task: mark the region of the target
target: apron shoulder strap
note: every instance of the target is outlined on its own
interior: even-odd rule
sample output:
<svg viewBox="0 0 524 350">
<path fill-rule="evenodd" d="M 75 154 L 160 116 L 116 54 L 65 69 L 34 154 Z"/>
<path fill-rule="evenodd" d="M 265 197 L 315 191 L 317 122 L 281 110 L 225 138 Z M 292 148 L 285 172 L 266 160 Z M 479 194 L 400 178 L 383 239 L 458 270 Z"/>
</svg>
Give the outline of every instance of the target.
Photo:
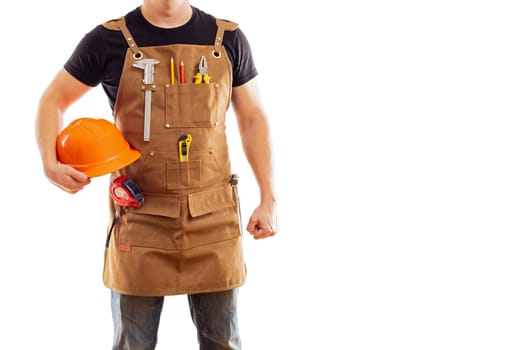
<svg viewBox="0 0 524 350">
<path fill-rule="evenodd" d="M 115 31 L 120 30 L 130 49 L 133 53 L 134 59 L 140 59 L 143 55 L 136 44 L 134 39 L 126 25 L 124 16 L 116 19 L 109 20 L 102 24 L 104 27 L 110 30 L 114 30 Z"/>
<path fill-rule="evenodd" d="M 122 17 L 104 22 L 103 25 L 107 29 L 116 31 L 119 30 L 121 31 L 129 47 L 133 53 L 135 58 L 138 59 L 142 57 L 142 54 L 138 48 L 134 39 L 127 27 L 125 23 L 125 19 L 123 15 Z M 237 23 L 222 19 L 216 19 L 217 27 L 217 31 L 214 44 L 216 52 L 219 52 L 219 48 L 222 44 L 224 32 L 226 31 L 233 31 L 237 29 L 238 25 Z"/>
<path fill-rule="evenodd" d="M 123 20 L 123 17 L 119 17 L 121 18 L 112 19 L 107 21 L 102 24 L 104 28 L 115 31 L 120 30 L 119 25 L 119 21 Z"/>
<path fill-rule="evenodd" d="M 233 31 L 237 29 L 238 28 L 238 24 L 227 20 L 221 19 L 216 19 L 217 27 L 218 25 L 215 41 L 215 50 L 217 50 L 219 46 L 223 45 L 222 44 L 223 39 L 224 31 Z"/>
</svg>

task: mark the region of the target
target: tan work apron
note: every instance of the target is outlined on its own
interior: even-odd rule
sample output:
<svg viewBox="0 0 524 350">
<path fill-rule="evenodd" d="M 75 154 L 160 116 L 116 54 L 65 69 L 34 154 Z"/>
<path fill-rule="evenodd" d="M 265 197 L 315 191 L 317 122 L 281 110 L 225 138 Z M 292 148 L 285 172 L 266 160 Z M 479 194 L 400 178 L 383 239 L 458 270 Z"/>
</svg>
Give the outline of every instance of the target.
<svg viewBox="0 0 524 350">
<path fill-rule="evenodd" d="M 111 180 L 123 174 L 134 180 L 145 194 L 144 204 L 139 208 L 118 207 L 119 217 L 113 229 L 105 255 L 103 279 L 106 287 L 124 294 L 147 296 L 185 294 L 225 290 L 237 287 L 244 283 L 246 273 L 241 242 L 242 232 L 236 186 L 231 181 L 230 163 L 225 132 L 225 116 L 230 102 L 232 86 L 231 65 L 222 43 L 223 31 L 236 29 L 235 23 L 217 19 L 218 29 L 214 45 L 172 45 L 138 48 L 122 17 L 104 24 L 108 29 L 121 30 L 129 46 L 126 55 L 114 112 L 115 123 L 132 146 L 141 152 L 140 159 L 120 171 L 111 174 Z M 144 70 L 132 65 L 142 59 L 155 59 L 159 61 L 154 67 L 154 80 L 152 84 L 144 84 Z M 201 56 L 205 56 L 211 80 L 209 84 L 195 84 L 193 79 Z M 144 108 L 145 92 L 151 90 L 151 114 L 150 141 L 144 141 Z M 192 138 L 187 159 L 180 159 L 178 138 L 189 133 Z M 185 69 L 185 84 L 180 83 L 180 64 L 183 60 Z M 175 83 L 171 83 L 171 56 L 175 65 Z M 110 206 L 113 216 L 116 209 L 112 200 Z"/>
</svg>

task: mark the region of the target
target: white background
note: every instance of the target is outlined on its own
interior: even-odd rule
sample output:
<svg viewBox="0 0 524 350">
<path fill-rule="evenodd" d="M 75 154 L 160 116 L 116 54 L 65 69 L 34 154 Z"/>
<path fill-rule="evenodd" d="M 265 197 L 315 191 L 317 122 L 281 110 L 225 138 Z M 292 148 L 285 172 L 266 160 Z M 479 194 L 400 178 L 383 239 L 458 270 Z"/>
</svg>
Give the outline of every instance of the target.
<svg viewBox="0 0 524 350">
<path fill-rule="evenodd" d="M 524 12 L 520 1 L 331 1 L 313 2 L 259 1 L 201 1 L 192 4 L 214 15 L 238 22 L 250 41 L 254 52 L 263 100 L 271 121 L 281 232 L 273 238 L 259 242 L 245 236 L 248 283 L 241 289 L 239 313 L 244 349 L 458 350 L 473 349 L 524 349 L 524 275 L 523 232 L 524 189 L 523 180 Z M 96 178 L 82 193 L 71 196 L 53 187 L 43 175 L 34 137 L 34 119 L 39 96 L 82 37 L 93 26 L 135 8 L 141 2 L 48 0 L 37 2 L 12 2 L 5 6 L 1 25 L 2 101 L 2 212 L 0 319 L 2 330 L 1 349 L 110 349 L 112 334 L 109 292 L 101 283 L 106 217 L 107 177 Z M 167 297 L 161 323 L 157 350 L 198 348 L 184 296 Z M 233 115 L 228 116 L 233 170 L 240 174 L 241 203 L 245 221 L 257 203 L 257 187 L 240 149 Z M 106 99 L 98 87 L 69 110 L 67 122 L 82 116 L 112 118 Z"/>
</svg>

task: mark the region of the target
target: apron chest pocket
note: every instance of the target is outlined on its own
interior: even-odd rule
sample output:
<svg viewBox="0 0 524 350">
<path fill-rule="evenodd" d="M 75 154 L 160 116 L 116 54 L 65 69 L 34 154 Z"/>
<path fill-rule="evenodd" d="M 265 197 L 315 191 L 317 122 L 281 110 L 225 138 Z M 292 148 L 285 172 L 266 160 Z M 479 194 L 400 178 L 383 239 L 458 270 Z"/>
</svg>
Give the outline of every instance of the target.
<svg viewBox="0 0 524 350">
<path fill-rule="evenodd" d="M 217 94 L 218 84 L 210 83 L 212 84 L 178 84 L 165 86 L 165 126 L 168 128 L 193 127 L 214 127 L 217 122 Z"/>
</svg>

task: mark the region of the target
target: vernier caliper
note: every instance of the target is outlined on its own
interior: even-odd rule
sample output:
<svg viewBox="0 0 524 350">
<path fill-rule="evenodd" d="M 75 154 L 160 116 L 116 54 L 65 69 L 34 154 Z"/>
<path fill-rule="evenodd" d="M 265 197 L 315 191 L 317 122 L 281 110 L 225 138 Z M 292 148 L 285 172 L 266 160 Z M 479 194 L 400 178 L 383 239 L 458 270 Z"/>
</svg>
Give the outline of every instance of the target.
<svg viewBox="0 0 524 350">
<path fill-rule="evenodd" d="M 151 93 L 152 85 L 154 81 L 154 65 L 159 63 L 159 60 L 155 59 L 143 59 L 133 63 L 133 66 L 144 70 L 144 76 L 143 81 L 145 92 L 144 115 L 144 141 L 150 141 L 151 114 Z"/>
</svg>

